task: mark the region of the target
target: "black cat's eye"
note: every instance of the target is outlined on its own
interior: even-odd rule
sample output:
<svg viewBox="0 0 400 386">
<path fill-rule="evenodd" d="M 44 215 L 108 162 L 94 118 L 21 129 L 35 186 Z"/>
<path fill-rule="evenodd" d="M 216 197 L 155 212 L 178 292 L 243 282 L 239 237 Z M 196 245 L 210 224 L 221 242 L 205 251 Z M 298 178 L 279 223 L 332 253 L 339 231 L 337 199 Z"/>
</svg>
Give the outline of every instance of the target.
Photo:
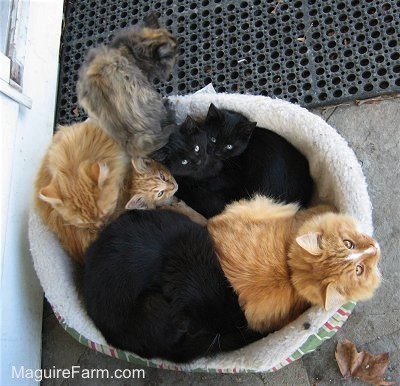
<svg viewBox="0 0 400 386">
<path fill-rule="evenodd" d="M 199 152 L 200 148 L 198 145 L 195 145 L 194 150 L 195 152 Z"/>
<path fill-rule="evenodd" d="M 226 150 L 232 150 L 233 149 L 233 145 L 229 144 L 228 143 L 225 147 Z"/>
<path fill-rule="evenodd" d="M 158 197 L 162 197 L 164 193 L 164 190 L 160 190 L 162 191 L 159 191 L 157 195 Z"/>
<path fill-rule="evenodd" d="M 212 137 L 210 138 L 211 142 L 216 143 L 216 138 L 214 137 Z"/>
<path fill-rule="evenodd" d="M 185 159 L 181 161 L 182 165 L 187 165 L 188 164 L 188 160 Z"/>
<path fill-rule="evenodd" d="M 166 181 L 164 174 L 161 172 L 160 173 L 160 178 L 162 181 Z"/>
<path fill-rule="evenodd" d="M 350 249 L 354 249 L 355 247 L 354 243 L 352 241 L 345 239 L 347 240 L 343 240 L 343 242 L 346 247 L 346 248 Z"/>
<path fill-rule="evenodd" d="M 362 264 L 357 264 L 356 269 L 356 275 L 359 276 L 364 272 L 364 265 Z"/>
</svg>

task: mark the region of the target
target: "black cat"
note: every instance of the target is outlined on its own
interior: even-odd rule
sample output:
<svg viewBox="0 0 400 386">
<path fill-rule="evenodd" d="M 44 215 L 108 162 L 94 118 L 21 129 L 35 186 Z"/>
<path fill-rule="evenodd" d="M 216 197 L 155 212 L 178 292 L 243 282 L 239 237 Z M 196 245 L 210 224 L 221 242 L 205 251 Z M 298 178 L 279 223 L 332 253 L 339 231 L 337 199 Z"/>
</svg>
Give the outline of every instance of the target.
<svg viewBox="0 0 400 386">
<path fill-rule="evenodd" d="M 202 122 L 197 122 L 188 117 L 176 133 L 172 134 L 166 146 L 152 154 L 152 158 L 166 165 L 174 176 L 179 186 L 176 196 L 181 199 L 191 203 L 199 213 L 208 218 L 220 213 L 232 198 L 231 189 L 242 183 L 238 178 L 236 167 L 230 168 L 230 163 L 226 160 L 244 151 L 246 147 L 255 124 L 245 118 L 239 123 L 236 118 L 229 124 L 229 116 L 225 132 L 220 133 L 220 127 L 214 125 L 215 115 L 220 112 L 211 104 L 206 120 Z M 199 147 L 206 150 L 200 157 L 193 151 Z M 220 140 L 216 143 L 216 137 L 227 141 Z M 220 173 L 225 167 L 224 176 Z M 220 146 L 223 142 L 225 147 Z"/>
<path fill-rule="evenodd" d="M 196 224 L 183 215 L 165 210 L 133 210 L 122 215 L 103 230 L 99 237 L 87 250 L 84 277 L 84 293 L 88 313 L 107 341 L 117 348 L 131 351 L 145 358 L 157 357 L 176 362 L 186 362 L 200 356 L 206 356 L 222 351 L 237 349 L 258 339 L 262 336 L 248 329 L 245 317 L 238 303 L 237 297 L 223 274 L 206 228 Z"/>
<path fill-rule="evenodd" d="M 211 103 L 204 127 L 208 134 L 208 150 L 224 161 L 224 166 L 219 174 L 220 178 L 231 180 L 226 196 L 231 200 L 246 198 L 258 193 L 286 203 L 297 202 L 303 207 L 308 205 L 313 191 L 313 181 L 310 175 L 308 161 L 297 149 L 284 138 L 270 130 L 258 127 L 255 122 L 250 122 L 240 113 L 224 109 L 218 109 Z M 196 205 L 186 202 L 195 209 Z"/>
<path fill-rule="evenodd" d="M 176 196 L 184 201 L 188 200 L 195 203 L 198 212 L 208 218 L 220 212 L 224 207 L 226 203 L 226 198 L 219 192 L 225 190 L 225 186 L 218 186 L 222 181 L 217 180 L 210 190 L 209 180 L 219 174 L 223 167 L 223 161 L 216 158 L 213 154 L 209 154 L 207 132 L 202 128 L 200 123 L 188 116 L 184 122 L 179 127 L 177 131 L 170 135 L 168 143 L 162 148 L 152 154 L 152 158 L 168 167 L 171 173 L 177 181 L 179 187 Z"/>
<path fill-rule="evenodd" d="M 152 153 L 151 158 L 165 165 L 170 171 L 173 176 L 192 177 L 202 179 L 217 173 L 222 167 L 222 163 L 210 163 L 208 158 L 207 149 L 207 136 L 198 123 L 188 115 L 186 119 L 169 137 L 168 143 L 160 149 Z"/>
<path fill-rule="evenodd" d="M 167 165 L 177 181 L 179 186 L 176 195 L 194 209 L 204 216 L 209 218 L 221 212 L 227 203 L 237 199 L 246 198 L 258 193 L 272 197 L 282 202 L 297 202 L 302 206 L 307 206 L 311 197 L 313 189 L 313 182 L 309 173 L 309 167 L 307 159 L 292 145 L 286 139 L 267 129 L 256 127 L 256 123 L 250 121 L 240 113 L 224 109 L 218 109 L 211 103 L 205 122 L 196 123 L 197 131 L 196 135 L 201 137 L 204 144 L 204 136 L 207 136 L 207 152 L 200 166 L 196 169 L 187 163 L 184 173 L 177 165 L 183 159 L 190 157 L 193 146 L 189 147 L 189 153 L 184 148 L 183 143 L 192 141 L 192 134 L 181 133 L 179 144 L 170 140 L 164 149 L 170 149 L 163 159 L 156 155 L 155 159 Z"/>
</svg>

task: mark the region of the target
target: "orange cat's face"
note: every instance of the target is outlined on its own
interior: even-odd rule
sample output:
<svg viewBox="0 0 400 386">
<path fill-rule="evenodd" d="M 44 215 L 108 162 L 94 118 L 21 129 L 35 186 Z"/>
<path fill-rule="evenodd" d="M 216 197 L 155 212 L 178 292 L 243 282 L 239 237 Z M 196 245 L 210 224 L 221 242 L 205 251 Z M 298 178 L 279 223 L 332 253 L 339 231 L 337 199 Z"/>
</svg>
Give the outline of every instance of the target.
<svg viewBox="0 0 400 386">
<path fill-rule="evenodd" d="M 126 209 L 153 209 L 159 206 L 166 204 L 170 201 L 177 190 L 178 186 L 174 178 L 165 166 L 151 159 L 136 158 L 132 160 L 133 171 L 132 184 L 130 191 L 131 198 L 126 205 Z"/>
<path fill-rule="evenodd" d="M 381 277 L 377 265 L 380 255 L 379 244 L 371 237 L 358 231 L 357 226 L 353 219 L 345 215 L 330 213 L 326 213 L 307 222 L 302 226 L 290 250 L 288 262 L 292 272 L 292 281 L 298 291 L 309 301 L 313 304 L 320 304 L 329 309 L 339 306 L 350 300 L 365 300 L 371 297 L 380 283 Z"/>
<path fill-rule="evenodd" d="M 109 170 L 105 164 L 84 162 L 79 166 L 76 177 L 67 176 L 62 172 L 56 173 L 49 184 L 41 189 L 39 193 L 39 198 L 51 205 L 56 212 L 65 220 L 65 224 L 87 229 L 100 228 L 115 208 L 119 194 L 117 186 L 109 186 L 108 181 Z"/>
</svg>

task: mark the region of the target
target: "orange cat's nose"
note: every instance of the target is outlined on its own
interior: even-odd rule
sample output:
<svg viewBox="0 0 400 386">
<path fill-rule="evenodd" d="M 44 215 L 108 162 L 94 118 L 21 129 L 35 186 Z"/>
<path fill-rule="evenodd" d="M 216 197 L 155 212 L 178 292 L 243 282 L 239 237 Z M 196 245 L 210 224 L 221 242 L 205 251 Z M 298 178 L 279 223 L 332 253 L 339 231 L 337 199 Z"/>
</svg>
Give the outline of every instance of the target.
<svg viewBox="0 0 400 386">
<path fill-rule="evenodd" d="M 366 252 L 372 255 L 376 255 L 380 252 L 379 245 L 377 244 L 372 244 L 367 250 Z"/>
</svg>

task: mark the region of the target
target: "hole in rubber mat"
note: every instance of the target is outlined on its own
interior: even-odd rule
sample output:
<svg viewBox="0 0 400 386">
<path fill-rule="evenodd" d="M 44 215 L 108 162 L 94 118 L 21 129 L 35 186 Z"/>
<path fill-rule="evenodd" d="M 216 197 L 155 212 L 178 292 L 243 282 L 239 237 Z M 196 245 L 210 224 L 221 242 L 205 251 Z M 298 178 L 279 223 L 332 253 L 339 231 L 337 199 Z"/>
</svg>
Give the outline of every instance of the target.
<svg viewBox="0 0 400 386">
<path fill-rule="evenodd" d="M 400 79 L 398 42 L 400 37 L 400 2 L 393 0 L 360 1 L 348 0 L 316 0 L 285 2 L 252 0 L 244 1 L 204 0 L 196 2 L 192 0 L 140 1 L 105 0 L 89 2 L 82 0 L 67 3 L 62 43 L 56 122 L 63 125 L 86 118 L 82 109 L 77 106 L 76 85 L 78 70 L 88 50 L 92 47 L 109 42 L 119 29 L 135 24 L 151 9 L 160 15 L 160 24 L 166 27 L 179 38 L 182 53 L 171 78 L 165 82 L 159 82 L 155 85 L 163 95 L 192 93 L 211 82 L 218 92 L 237 92 L 283 98 L 306 107 L 324 106 L 359 99 L 400 92 Z"/>
</svg>

